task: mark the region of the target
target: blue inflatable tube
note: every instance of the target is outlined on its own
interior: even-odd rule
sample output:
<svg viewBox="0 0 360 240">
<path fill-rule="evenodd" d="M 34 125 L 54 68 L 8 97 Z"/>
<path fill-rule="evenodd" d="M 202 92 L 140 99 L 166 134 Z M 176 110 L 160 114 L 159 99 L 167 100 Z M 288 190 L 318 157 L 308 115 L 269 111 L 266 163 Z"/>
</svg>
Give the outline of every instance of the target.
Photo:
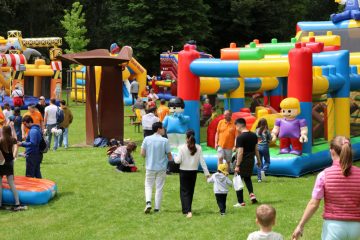
<svg viewBox="0 0 360 240">
<path fill-rule="evenodd" d="M 56 194 L 57 190 L 57 185 L 53 182 L 49 180 L 44 179 L 40 179 L 30 178 L 22 176 L 15 176 L 15 184 L 17 191 L 19 195 L 19 199 L 21 204 L 30 205 L 40 205 L 48 203 Z M 15 204 L 15 200 L 12 192 L 7 185 L 5 178 L 2 181 L 4 186 L 2 192 L 2 202 L 5 204 Z"/>
<path fill-rule="evenodd" d="M 331 166 L 332 162 L 329 150 L 328 149 L 309 154 L 304 154 L 300 156 L 289 154 L 271 154 L 270 166 L 265 175 L 281 176 L 292 177 L 299 177 L 308 173 L 319 171 L 327 167 Z M 218 160 L 217 153 L 215 149 L 206 149 L 203 153 L 204 159 L 210 172 L 216 172 Z M 352 140 L 353 159 L 358 160 L 360 159 L 360 142 L 355 143 L 354 144 Z M 256 159 L 254 159 L 254 165 L 253 174 L 256 175 L 257 173 Z M 178 150 L 174 149 L 173 154 L 174 158 L 177 154 L 177 151 Z M 202 171 L 200 164 L 199 165 L 199 171 Z M 202 144 L 203 150 L 205 145 Z"/>
</svg>

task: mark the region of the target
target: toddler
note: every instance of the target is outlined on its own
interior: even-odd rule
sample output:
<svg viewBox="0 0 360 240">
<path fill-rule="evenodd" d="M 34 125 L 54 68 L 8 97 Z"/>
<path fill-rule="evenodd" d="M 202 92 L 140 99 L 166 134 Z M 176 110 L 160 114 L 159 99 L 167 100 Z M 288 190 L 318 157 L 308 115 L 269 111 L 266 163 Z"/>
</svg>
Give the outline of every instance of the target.
<svg viewBox="0 0 360 240">
<path fill-rule="evenodd" d="M 214 183 L 214 191 L 217 202 L 218 205 L 220 210 L 220 214 L 223 216 L 225 215 L 226 207 L 226 201 L 228 190 L 228 186 L 232 186 L 232 181 L 227 177 L 229 173 L 228 172 L 228 165 L 225 163 L 218 165 L 218 172 L 214 174 L 209 178 L 207 179 L 208 183 Z"/>
<path fill-rule="evenodd" d="M 272 206 L 264 204 L 261 204 L 256 210 L 256 222 L 260 227 L 260 231 L 256 231 L 252 233 L 248 236 L 247 240 L 283 240 L 283 236 L 281 234 L 274 232 L 272 232 L 272 228 L 275 224 L 276 215 L 276 211 Z"/>
</svg>

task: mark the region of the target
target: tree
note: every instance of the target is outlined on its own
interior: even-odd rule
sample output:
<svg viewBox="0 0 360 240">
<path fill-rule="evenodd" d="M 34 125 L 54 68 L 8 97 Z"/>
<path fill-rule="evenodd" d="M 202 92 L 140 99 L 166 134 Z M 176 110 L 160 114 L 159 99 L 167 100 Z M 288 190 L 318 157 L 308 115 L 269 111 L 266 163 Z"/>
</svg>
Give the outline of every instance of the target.
<svg viewBox="0 0 360 240">
<path fill-rule="evenodd" d="M 67 10 L 64 10 L 65 13 L 64 18 L 61 22 L 62 26 L 66 29 L 65 41 L 69 44 L 69 49 L 64 50 L 67 53 L 72 53 L 84 51 L 90 40 L 85 38 L 85 36 L 87 29 L 85 26 L 85 13 L 82 12 L 83 6 L 78 2 L 73 2 L 71 11 Z"/>
<path fill-rule="evenodd" d="M 108 1 L 108 6 L 110 6 L 108 17 L 108 24 L 107 28 L 110 36 L 122 46 L 129 45 L 134 49 L 134 55 L 150 72 L 154 71 L 159 72 L 159 54 L 164 51 L 170 50 L 173 45 L 175 50 L 181 50 L 186 41 L 193 39 L 200 45 L 199 50 L 203 49 L 204 40 L 208 38 L 210 33 L 210 25 L 206 14 L 209 8 L 202 0 L 160 0 L 156 1 L 150 0 Z"/>
</svg>

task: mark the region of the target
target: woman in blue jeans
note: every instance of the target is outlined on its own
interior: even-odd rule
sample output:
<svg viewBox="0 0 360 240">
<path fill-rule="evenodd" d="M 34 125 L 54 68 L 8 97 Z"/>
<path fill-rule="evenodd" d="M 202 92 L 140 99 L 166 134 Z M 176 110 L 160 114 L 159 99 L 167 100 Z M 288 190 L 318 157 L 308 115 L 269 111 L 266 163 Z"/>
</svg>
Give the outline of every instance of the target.
<svg viewBox="0 0 360 240">
<path fill-rule="evenodd" d="M 136 143 L 132 142 L 129 142 L 129 143 L 123 146 L 119 146 L 111 153 L 109 157 L 109 161 L 110 165 L 115 166 L 116 166 L 116 170 L 120 172 L 131 172 L 134 167 L 135 167 L 135 163 L 131 153 L 135 151 L 137 146 L 136 147 Z"/>
<path fill-rule="evenodd" d="M 265 172 L 268 170 L 270 163 L 269 144 L 271 140 L 271 134 L 268 128 L 267 120 L 263 118 L 259 120 L 256 130 L 256 134 L 258 138 L 258 149 L 261 161 L 261 165 L 257 170 L 258 182 L 261 182 L 265 176 Z"/>
</svg>

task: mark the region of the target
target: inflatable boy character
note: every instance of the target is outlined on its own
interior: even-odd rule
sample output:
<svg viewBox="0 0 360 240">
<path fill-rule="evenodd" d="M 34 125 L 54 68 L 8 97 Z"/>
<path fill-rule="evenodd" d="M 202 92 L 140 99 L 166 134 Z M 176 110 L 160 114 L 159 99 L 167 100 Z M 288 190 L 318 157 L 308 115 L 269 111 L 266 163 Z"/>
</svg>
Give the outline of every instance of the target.
<svg viewBox="0 0 360 240">
<path fill-rule="evenodd" d="M 190 117 L 186 115 L 183 114 L 185 105 L 183 99 L 177 97 L 175 98 L 170 99 L 168 106 L 172 114 L 165 117 L 163 121 L 163 126 L 166 130 L 170 145 L 172 148 L 177 147 L 184 143 L 185 143 L 185 134 L 189 127 Z"/>
<path fill-rule="evenodd" d="M 289 153 L 298 155 L 302 155 L 302 143 L 308 141 L 308 130 L 305 119 L 295 119 L 300 113 L 300 104 L 298 98 L 286 98 L 280 103 L 281 111 L 281 115 L 284 117 L 280 119 L 276 119 L 275 125 L 271 133 L 273 141 L 276 141 L 277 135 L 279 136 L 280 144 L 280 154 L 284 154 Z"/>
<path fill-rule="evenodd" d="M 345 8 L 343 12 L 337 14 L 333 14 L 331 15 L 331 19 L 333 23 L 337 23 L 344 20 L 354 19 L 356 20 L 360 20 L 360 0 L 336 0 L 334 1 L 340 4 L 345 5 Z"/>
</svg>

